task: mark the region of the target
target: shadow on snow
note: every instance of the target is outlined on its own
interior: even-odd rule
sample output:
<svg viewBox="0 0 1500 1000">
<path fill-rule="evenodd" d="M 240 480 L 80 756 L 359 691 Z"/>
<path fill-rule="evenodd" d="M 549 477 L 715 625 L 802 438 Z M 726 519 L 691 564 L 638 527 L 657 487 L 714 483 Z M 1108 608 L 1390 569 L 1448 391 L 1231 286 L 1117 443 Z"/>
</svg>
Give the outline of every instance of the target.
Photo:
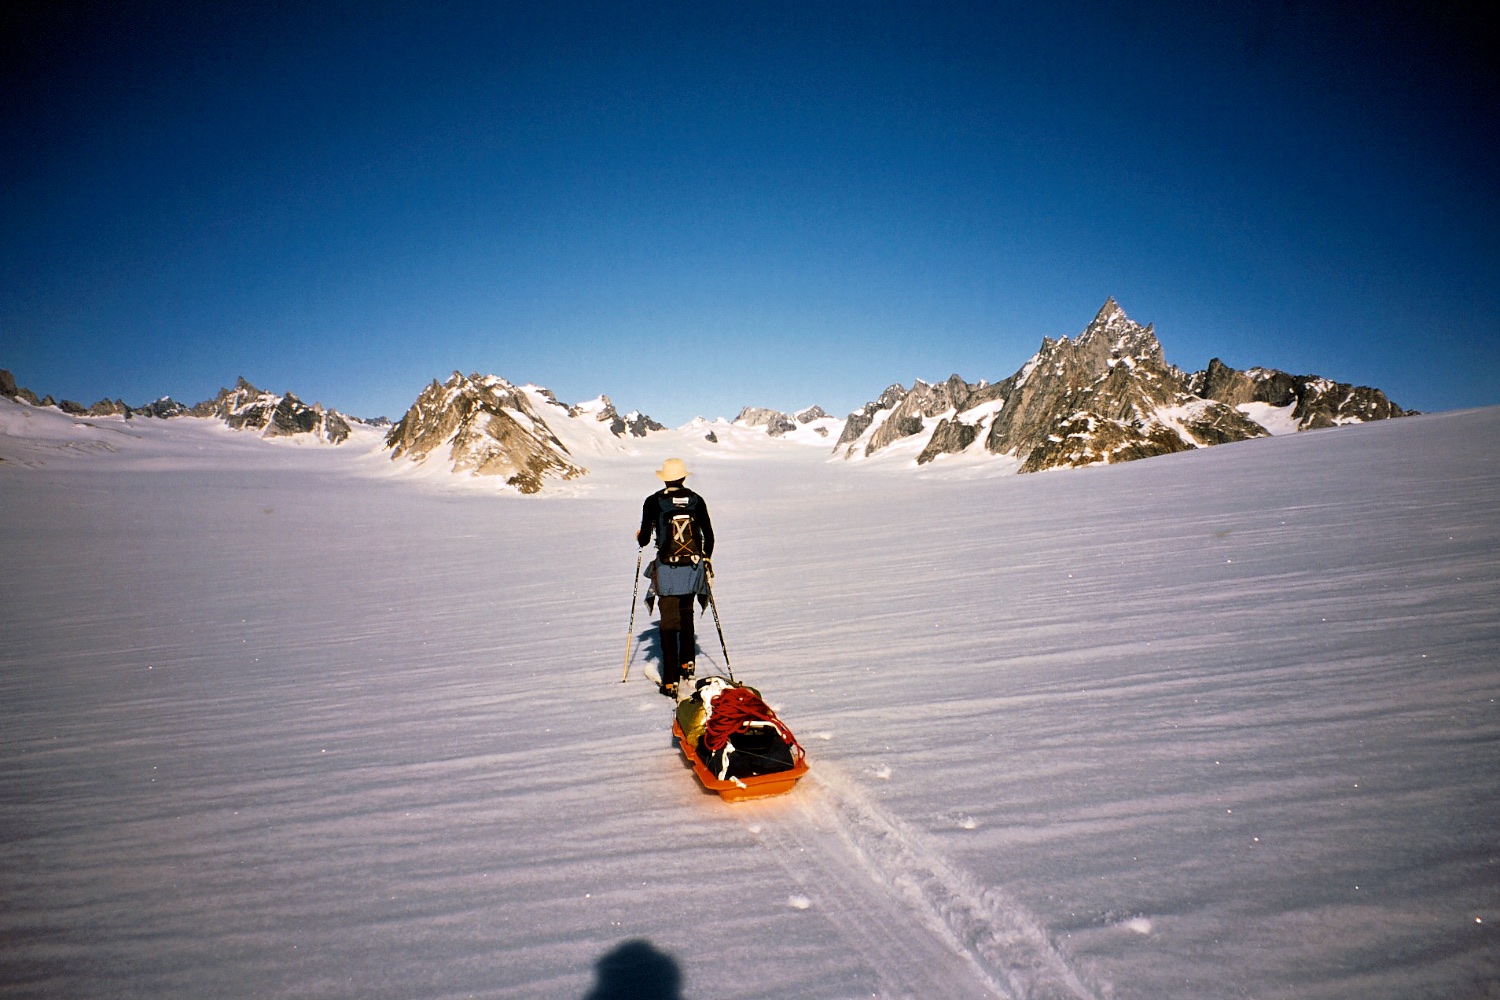
<svg viewBox="0 0 1500 1000">
<path fill-rule="evenodd" d="M 595 967 L 597 981 L 582 1000 L 682 1000 L 682 970 L 674 958 L 643 939 L 633 939 L 622 942 L 600 958 Z"/>
</svg>

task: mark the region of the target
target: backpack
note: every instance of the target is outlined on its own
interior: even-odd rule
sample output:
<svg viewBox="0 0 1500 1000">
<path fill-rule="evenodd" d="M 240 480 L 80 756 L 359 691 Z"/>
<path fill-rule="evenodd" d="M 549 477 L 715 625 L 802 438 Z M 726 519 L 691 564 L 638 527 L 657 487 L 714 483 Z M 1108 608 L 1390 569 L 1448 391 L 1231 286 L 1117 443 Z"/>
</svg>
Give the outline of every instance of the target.
<svg viewBox="0 0 1500 1000">
<path fill-rule="evenodd" d="M 675 566 L 693 565 L 702 555 L 702 543 L 693 517 L 700 505 L 699 499 L 693 494 L 674 494 L 662 493 L 659 498 L 660 507 L 657 526 L 658 559 L 665 564 Z"/>
</svg>

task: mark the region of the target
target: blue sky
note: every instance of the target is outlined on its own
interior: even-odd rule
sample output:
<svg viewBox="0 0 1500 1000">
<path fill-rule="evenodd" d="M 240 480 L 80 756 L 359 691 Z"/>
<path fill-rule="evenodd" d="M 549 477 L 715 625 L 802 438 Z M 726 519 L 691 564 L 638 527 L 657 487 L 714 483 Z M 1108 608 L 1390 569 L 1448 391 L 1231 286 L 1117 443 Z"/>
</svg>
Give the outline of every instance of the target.
<svg viewBox="0 0 1500 1000">
<path fill-rule="evenodd" d="M 28 387 L 63 398 L 205 399 L 238 376 L 363 416 L 399 416 L 427 382 L 459 368 L 547 385 L 567 402 L 604 394 L 672 424 L 758 405 L 848 412 L 896 381 L 1009 376 L 1047 336 L 1076 335 L 1110 294 L 1161 337 L 1168 360 L 1189 371 L 1215 357 L 1379 386 L 1404 406 L 1435 410 L 1500 403 L 1500 130 L 1493 4 L 1338 4 L 1072 4 L 697 3 L 208 5 L 19 3 L 3 15 L 5 104 L 0 124 L 0 363 Z"/>
</svg>

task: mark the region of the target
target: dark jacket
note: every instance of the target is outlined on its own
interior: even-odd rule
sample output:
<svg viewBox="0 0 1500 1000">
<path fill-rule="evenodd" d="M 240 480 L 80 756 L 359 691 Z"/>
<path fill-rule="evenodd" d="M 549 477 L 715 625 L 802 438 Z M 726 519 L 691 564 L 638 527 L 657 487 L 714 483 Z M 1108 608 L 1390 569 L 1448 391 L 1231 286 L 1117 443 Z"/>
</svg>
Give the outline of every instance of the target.
<svg viewBox="0 0 1500 1000">
<path fill-rule="evenodd" d="M 661 497 L 666 496 L 688 496 L 696 498 L 698 502 L 693 512 L 693 521 L 702 543 L 702 549 L 704 557 L 711 557 L 714 547 L 714 535 L 707 505 L 701 496 L 683 486 L 670 486 L 647 497 L 643 504 L 641 524 L 637 534 L 638 545 L 643 546 L 649 542 L 656 531 L 661 510 Z M 662 542 L 658 539 L 658 548 Z"/>
</svg>

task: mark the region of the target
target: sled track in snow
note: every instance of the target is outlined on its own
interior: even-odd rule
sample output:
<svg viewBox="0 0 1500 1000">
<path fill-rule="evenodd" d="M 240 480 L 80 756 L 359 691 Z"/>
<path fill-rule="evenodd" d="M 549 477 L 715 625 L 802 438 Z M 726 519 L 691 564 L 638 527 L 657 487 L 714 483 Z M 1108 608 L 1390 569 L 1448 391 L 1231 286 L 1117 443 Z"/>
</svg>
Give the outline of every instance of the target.
<svg viewBox="0 0 1500 1000">
<path fill-rule="evenodd" d="M 1025 908 L 996 889 L 984 887 L 923 843 L 922 835 L 872 805 L 856 787 L 825 764 L 802 781 L 790 801 L 780 804 L 746 803 L 746 819 L 752 831 L 806 892 L 812 906 L 818 910 L 877 973 L 881 997 L 970 998 L 987 996 L 1023 1000 L 1102 1000 L 1110 992 L 1090 982 L 1053 943 L 1042 926 Z"/>
</svg>

